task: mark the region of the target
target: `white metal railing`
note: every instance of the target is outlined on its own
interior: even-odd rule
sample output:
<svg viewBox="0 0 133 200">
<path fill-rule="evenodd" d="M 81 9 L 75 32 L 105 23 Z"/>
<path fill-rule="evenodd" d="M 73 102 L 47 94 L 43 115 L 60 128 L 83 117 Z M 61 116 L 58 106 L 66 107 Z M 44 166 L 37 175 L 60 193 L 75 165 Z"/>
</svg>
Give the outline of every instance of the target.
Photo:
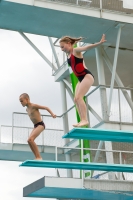
<svg viewBox="0 0 133 200">
<path fill-rule="evenodd" d="M 128 9 L 123 7 L 123 1 L 119 0 L 40 0 L 43 1 L 50 1 L 59 3 L 68 4 L 72 5 L 85 7 L 94 8 L 101 10 L 102 13 L 103 10 L 107 10 L 117 12 L 124 13 L 130 15 L 128 14 L 133 14 L 133 9 Z"/>
<path fill-rule="evenodd" d="M 127 87 L 123 87 L 115 86 L 114 89 L 113 97 L 111 107 L 111 113 L 109 117 L 109 122 L 117 122 L 121 124 L 122 123 L 127 123 L 132 124 L 133 122 L 133 112 L 131 108 L 125 98 L 122 92 L 121 92 L 123 89 L 127 91 L 129 95 L 129 97 L 132 90 L 133 92 L 133 88 Z M 106 88 L 107 94 L 107 99 L 109 95 L 108 95 L 110 87 L 111 86 L 103 85 L 99 85 L 96 87 L 85 96 L 86 97 L 86 101 L 89 102 L 88 107 L 88 115 L 93 115 L 97 120 L 97 122 L 91 119 L 93 118 L 90 116 L 90 126 L 92 127 L 96 125 L 98 121 L 103 120 L 102 117 L 101 105 L 100 96 L 100 89 L 105 88 Z M 66 111 L 66 112 L 59 116 L 57 117 L 62 117 L 66 114 L 70 112 L 75 106 L 74 104 L 73 106 Z"/>
<path fill-rule="evenodd" d="M 6 126 L 2 125 L 1 127 L 0 136 L 0 143 L 8 143 L 13 145 L 14 143 L 23 144 L 27 144 L 27 140 L 33 128 L 33 125 L 29 118 L 27 113 L 23 113 L 15 112 L 12 115 L 12 126 Z M 64 144 L 64 140 L 62 140 L 63 130 L 63 126 L 62 119 L 58 117 L 52 121 L 51 120 L 51 116 L 47 115 L 40 115 L 42 116 L 42 120 L 46 123 L 46 126 L 45 131 L 42 132 L 36 140 L 37 145 L 42 145 L 42 146 L 47 145 L 56 146 L 54 145 L 59 145 L 63 146 Z"/>
<path fill-rule="evenodd" d="M 121 124 L 122 123 L 127 123 L 132 124 L 133 122 L 133 111 L 126 100 L 122 92 L 121 92 L 123 89 L 126 90 L 129 95 L 129 97 L 132 90 L 133 92 L 133 88 L 127 87 L 123 87 L 115 86 L 114 89 L 112 102 L 111 107 L 111 113 L 109 117 L 109 122 L 117 122 Z M 108 99 L 110 86 L 104 85 L 99 85 L 96 87 L 90 92 L 86 95 L 87 102 L 89 102 L 89 107 L 88 105 L 89 110 L 89 114 L 92 114 L 100 123 L 100 118 L 102 122 L 102 118 L 101 108 L 100 95 L 100 89 L 105 88 L 106 88 L 107 96 Z M 97 124 L 93 121 L 94 122 L 90 123 L 91 127 L 95 126 Z M 63 114 L 65 114 L 69 111 L 74 108 L 74 104 L 70 109 Z M 91 122 L 91 117 L 90 120 Z M 94 107 L 94 111 L 93 109 Z M 95 111 L 96 109 L 96 113 Z"/>
<path fill-rule="evenodd" d="M 102 154 L 112 152 L 115 158 L 115 164 L 122 164 L 126 166 L 126 164 L 133 164 L 133 158 L 132 160 L 133 155 L 133 151 L 129 151 L 111 150 L 99 149 L 102 155 L 102 157 L 106 158 L 106 156 Z M 72 155 L 73 154 L 76 155 L 76 153 L 80 155 L 80 153 L 81 151 L 82 162 L 84 162 L 83 155 L 84 150 L 86 150 L 92 153 L 94 150 L 94 152 L 98 150 L 97 149 L 91 148 L 83 148 L 83 145 L 81 145 L 81 148 L 79 147 L 74 148 L 70 147 L 61 147 L 55 146 L 55 161 L 59 161 L 58 158 L 58 150 L 59 150 L 63 149 L 64 151 L 62 152 L 68 153 L 70 150 Z M 127 173 L 117 172 L 118 173 L 112 172 L 115 173 L 115 179 L 118 180 L 124 181 L 125 180 L 133 180 L 133 174 L 131 173 Z M 95 171 L 95 175 L 94 173 L 93 175 L 94 171 L 91 171 L 91 178 L 95 179 L 97 178 L 104 179 L 108 179 L 107 173 L 113 173 L 111 172 Z M 85 170 L 82 170 L 82 186 L 84 185 L 85 175 Z M 104 158 L 103 161 L 100 160 L 100 162 L 98 161 L 100 163 L 105 163 Z M 78 178 L 80 178 L 80 171 L 78 171 Z M 79 157 L 79 163 L 80 161 L 80 156 Z M 93 163 L 93 160 L 90 162 Z M 122 178 L 123 176 L 124 178 L 124 179 Z M 82 142 L 83 144 L 83 139 Z M 124 159 L 122 158 L 125 157 Z M 74 160 L 73 162 L 75 162 Z"/>
<path fill-rule="evenodd" d="M 13 126 L 1 125 L 0 139 L 0 143 L 5 143 L 12 144 L 12 145 L 16 143 L 19 144 L 27 144 L 27 138 L 28 138 L 30 134 L 33 129 L 33 127 L 14 126 Z M 64 144 L 63 140 L 61 139 L 63 132 L 63 130 L 59 129 L 46 128 L 45 131 L 44 131 L 37 137 L 36 141 L 37 145 L 43 145 L 41 146 L 48 145 L 53 145 L 53 146 L 57 144 L 63 146 Z M 57 141 L 55 139 L 56 136 Z M 55 134 L 55 138 L 54 136 Z"/>
<path fill-rule="evenodd" d="M 32 130 L 33 126 L 27 114 L 28 113 L 22 113 L 14 112 L 12 116 L 12 126 L 1 126 L 0 139 L 1 142 L 7 141 L 7 143 L 12 143 L 12 144 L 16 141 L 18 141 L 17 136 L 18 138 L 18 132 L 20 133 L 20 137 L 23 142 L 19 141 L 20 143 L 27 142 L 26 138 L 30 133 L 31 129 Z M 131 125 L 132 125 L 133 121 L 133 112 L 131 108 L 124 97 L 123 92 L 122 94 L 121 90 L 124 89 L 128 92 L 130 97 L 130 93 L 133 89 L 133 88 L 121 87 L 114 87 L 114 91 L 113 96 L 111 108 L 111 113 L 109 117 L 109 122 L 115 122 L 120 124 L 120 126 L 124 123 Z M 110 86 L 99 85 L 94 89 L 86 95 L 86 102 L 89 102 L 88 107 L 88 114 L 90 122 L 90 127 L 93 127 L 98 124 L 98 123 L 103 121 L 102 116 L 101 106 L 100 93 L 100 89 L 102 88 L 106 88 L 107 96 L 108 99 L 108 95 Z M 49 135 L 51 135 L 51 141 L 53 136 L 54 138 L 55 136 L 54 131 L 58 137 L 57 142 L 59 139 L 62 145 L 63 145 L 60 138 L 62 133 L 63 133 L 63 126 L 62 117 L 67 114 L 69 114 L 68 118 L 70 122 L 69 124 L 69 128 L 71 129 L 70 124 L 74 123 L 75 118 L 73 117 L 75 111 L 72 109 L 76 106 L 74 105 L 71 107 L 64 113 L 52 121 L 51 120 L 51 116 L 47 115 L 42 115 L 42 117 L 46 124 L 45 136 L 50 137 Z M 45 137 L 43 136 L 39 136 L 43 138 Z M 8 138 L 8 140 L 5 139 Z M 23 133 L 20 132 L 22 131 Z M 50 142 L 49 145 L 51 144 Z"/>
</svg>

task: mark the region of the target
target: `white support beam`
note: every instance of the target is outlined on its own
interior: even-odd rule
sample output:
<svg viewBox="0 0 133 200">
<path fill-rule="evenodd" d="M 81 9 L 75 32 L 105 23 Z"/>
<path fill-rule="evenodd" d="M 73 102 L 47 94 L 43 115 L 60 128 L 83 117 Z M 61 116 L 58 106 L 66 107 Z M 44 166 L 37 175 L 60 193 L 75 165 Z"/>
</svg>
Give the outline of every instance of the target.
<svg viewBox="0 0 133 200">
<path fill-rule="evenodd" d="M 58 69 L 47 59 L 47 57 L 34 45 L 24 33 L 20 32 L 19 32 L 22 37 L 27 41 L 38 54 L 42 57 L 51 68 L 55 71 Z"/>
<path fill-rule="evenodd" d="M 107 152 L 106 153 L 106 162 L 109 164 L 113 164 L 114 163 L 114 159 L 113 154 L 111 151 L 112 151 L 112 142 L 106 141 L 103 143 L 105 144 L 105 148 Z M 115 173 L 113 172 L 109 172 L 108 174 L 108 178 L 111 179 L 115 180 Z"/>
<path fill-rule="evenodd" d="M 113 69 L 112 64 L 107 54 L 103 48 L 102 51 L 102 52 L 104 60 L 112 74 L 112 67 Z M 129 105 L 133 112 L 133 102 L 128 93 L 126 90 L 127 89 L 121 89 L 122 92 Z M 115 76 L 115 80 L 119 87 L 124 87 L 123 83 L 122 82 L 117 73 L 116 71 Z"/>
<path fill-rule="evenodd" d="M 62 102 L 62 110 L 64 114 L 67 110 L 67 102 L 66 95 L 65 84 L 62 80 L 60 83 Z M 68 117 L 67 113 L 66 115 L 63 116 L 63 122 L 64 134 L 69 132 Z M 72 171 L 73 170 L 69 169 L 67 171 L 67 177 L 72 177 Z M 67 161 L 71 161 L 71 156 L 69 154 L 65 154 L 66 160 Z M 65 139 L 65 144 L 66 144 L 71 141 L 69 139 Z"/>
<path fill-rule="evenodd" d="M 74 97 L 72 92 L 68 86 L 69 85 L 65 84 L 65 87 L 73 102 L 74 104 Z M 64 81 L 64 83 L 65 83 L 65 82 Z"/>
<path fill-rule="evenodd" d="M 97 69 L 98 73 L 98 77 L 99 85 L 106 85 L 105 78 L 104 67 L 102 55 L 101 46 L 100 46 L 96 48 L 95 49 L 96 57 Z M 100 88 L 100 94 L 101 104 L 102 112 L 103 120 L 108 121 L 109 119 L 108 115 L 107 114 L 107 101 L 106 88 Z"/>
<path fill-rule="evenodd" d="M 133 90 L 130 90 L 131 100 L 133 103 Z M 133 109 L 132 111 L 132 123 L 133 121 Z"/>
<path fill-rule="evenodd" d="M 100 17 L 102 18 L 103 7 L 102 4 L 102 0 L 100 0 Z"/>
<path fill-rule="evenodd" d="M 118 27 L 119 28 L 118 31 L 116 43 L 116 46 L 114 58 L 113 68 L 111 81 L 110 92 L 109 99 L 108 110 L 107 113 L 109 117 L 110 115 L 111 105 L 113 93 L 114 83 L 116 71 L 116 69 L 118 57 L 119 46 L 121 33 L 121 29 L 123 26 L 123 24 L 119 24 Z"/>
<path fill-rule="evenodd" d="M 90 111 L 96 118 L 99 122 L 103 121 L 101 117 L 97 114 L 95 110 L 88 104 L 88 108 Z"/>
<path fill-rule="evenodd" d="M 102 149 L 104 142 L 105 141 L 100 141 L 98 145 L 98 148 L 97 147 L 98 151 L 97 149 L 93 162 L 97 162 L 101 152 L 102 151 L 98 149 L 101 149 Z M 94 172 L 95 171 L 92 171 L 92 177 Z"/>
<path fill-rule="evenodd" d="M 69 94 L 73 102 L 74 102 L 74 95 L 73 94 L 71 84 L 67 81 L 69 80 L 63 79 L 63 81 L 65 84 L 67 91 Z"/>
<path fill-rule="evenodd" d="M 101 85 L 106 85 L 105 79 L 104 68 L 102 53 L 102 49 L 100 45 L 99 47 L 95 48 L 96 56 L 97 67 L 99 83 Z M 101 105 L 102 109 L 103 120 L 105 121 L 109 121 L 109 116 L 108 118 L 107 112 L 108 108 L 107 107 L 107 101 L 106 88 L 100 88 Z M 114 163 L 113 155 L 112 152 L 107 152 L 106 153 L 106 159 L 107 163 Z M 105 148 L 106 150 L 110 150 L 111 151 L 112 149 L 112 143 L 110 142 L 106 142 L 105 140 Z M 115 174 L 111 172 L 109 173 L 108 174 L 109 179 L 115 179 Z M 99 149 L 98 149 L 96 153 L 95 158 L 95 159 L 99 159 L 98 158 L 100 154 L 99 153 Z M 102 145 L 101 141 L 98 148 Z"/>
<path fill-rule="evenodd" d="M 48 37 L 52 50 L 56 63 L 57 63 L 57 66 L 59 69 L 60 65 L 59 60 L 57 54 L 52 40 L 51 37 Z"/>
<path fill-rule="evenodd" d="M 63 82 L 68 86 L 72 93 L 72 88 L 70 83 L 65 79 L 63 79 Z"/>
<path fill-rule="evenodd" d="M 62 106 L 62 110 L 64 114 L 67 110 L 67 102 L 66 95 L 65 84 L 62 80 L 60 83 L 61 92 Z M 66 115 L 64 115 L 63 119 L 64 133 L 65 133 L 69 132 L 68 119 L 67 113 Z M 69 141 L 68 139 L 64 141 L 66 141 L 67 144 Z"/>
</svg>

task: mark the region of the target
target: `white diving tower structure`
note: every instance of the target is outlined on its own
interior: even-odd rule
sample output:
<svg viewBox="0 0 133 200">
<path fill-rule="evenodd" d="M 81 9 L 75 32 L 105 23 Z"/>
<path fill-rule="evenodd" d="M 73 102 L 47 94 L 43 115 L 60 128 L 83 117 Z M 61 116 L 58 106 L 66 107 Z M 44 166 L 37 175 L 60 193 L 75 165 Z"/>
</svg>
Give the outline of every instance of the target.
<svg viewBox="0 0 133 200">
<path fill-rule="evenodd" d="M 133 146 L 132 142 L 133 122 L 133 25 L 133 0 L 7 0 L 0 0 L 0 29 L 10 30 L 18 32 L 44 60 L 51 68 L 55 81 L 60 83 L 62 99 L 62 115 L 57 117 L 58 127 L 48 128 L 40 137 L 41 143 L 37 142 L 44 161 L 37 161 L 37 167 L 49 167 L 56 168 L 57 177 L 44 177 L 23 188 L 23 197 L 30 197 L 51 198 L 64 199 L 117 200 L 133 200 L 133 177 L 132 173 L 133 157 Z M 78 45 L 84 45 L 99 41 L 103 32 L 106 36 L 107 42 L 101 46 L 89 51 L 83 53 L 86 65 L 95 76 L 94 89 L 86 95 L 86 104 L 88 108 L 88 116 L 90 120 L 90 125 L 93 132 L 86 135 L 85 132 L 90 130 L 81 129 L 75 136 L 71 135 L 68 116 L 74 106 L 68 110 L 66 92 L 73 100 L 73 93 L 70 78 L 70 74 L 64 54 L 63 56 L 63 63 L 61 63 L 56 51 L 58 47 L 58 39 L 64 35 L 68 35 L 76 37 L 82 36 L 86 39 Z M 36 167 L 36 163 L 32 161 L 33 157 L 27 144 L 19 142 L 18 137 L 16 140 L 16 132 L 26 129 L 27 136 L 32 126 L 22 126 L 15 123 L 16 116 L 26 116 L 26 113 L 13 113 L 12 122 L 12 127 L 5 126 L 1 126 L 0 143 L 0 160 L 6 160 L 23 161 L 22 165 L 25 163 L 30 163 L 28 167 Z M 29 33 L 48 37 L 55 62 L 53 63 L 45 56 L 45 52 L 41 52 L 26 35 L 25 33 Z M 49 143 L 44 143 L 52 132 L 58 135 L 56 139 L 64 142 L 62 145 L 53 143 L 51 146 Z M 84 139 L 88 139 L 90 144 L 90 149 L 85 149 L 83 145 Z M 66 177 L 61 177 L 60 168 L 65 168 L 67 173 Z M 76 177 L 74 169 L 79 169 L 78 177 Z M 7 136 L 7 143 L 3 138 L 3 134 Z M 86 169 L 90 176 L 85 177 Z M 43 116 L 46 120 L 51 118 L 48 116 Z M 11 134 L 6 133 L 10 128 Z M 57 38 L 54 42 L 52 38 Z M 31 159 L 27 161 L 24 160 Z"/>
</svg>

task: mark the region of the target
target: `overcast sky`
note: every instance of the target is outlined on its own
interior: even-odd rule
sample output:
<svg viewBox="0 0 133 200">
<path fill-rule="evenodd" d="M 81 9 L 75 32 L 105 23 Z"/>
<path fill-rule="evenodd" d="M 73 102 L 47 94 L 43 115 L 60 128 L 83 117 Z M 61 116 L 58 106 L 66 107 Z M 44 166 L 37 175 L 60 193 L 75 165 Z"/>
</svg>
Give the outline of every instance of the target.
<svg viewBox="0 0 133 200">
<path fill-rule="evenodd" d="M 35 51 L 22 37 L 19 33 L 5 30 L 0 30 L 0 98 L 0 125 L 11 125 L 12 119 L 12 112 L 25 112 L 25 108 L 20 105 L 19 100 L 19 95 L 25 92 L 29 94 L 32 102 L 50 107 L 56 115 L 61 115 L 62 113 L 60 87 L 60 83 L 55 83 L 54 78 L 52 75 L 52 70 L 46 63 Z M 19 163 L 15 162 L 0 161 L 0 187 L 1 193 L 0 198 L 3 200 L 22 200 L 22 188 L 45 175 L 54 175 L 55 173 L 54 169 L 25 169 L 18 167 Z M 45 37 L 34 35 L 26 34 L 37 47 L 44 53 L 47 58 L 52 61 L 52 54 L 48 39 Z M 41 111 L 42 114 L 49 114 L 45 111 Z M 28 197 L 23 199 L 29 199 Z"/>
<path fill-rule="evenodd" d="M 0 110 L 1 115 L 0 118 L 0 124 L 4 124 L 7 125 L 11 124 L 11 115 L 13 111 L 20 112 L 25 112 L 25 108 L 23 108 L 19 102 L 19 95 L 25 92 L 29 94 L 32 102 L 47 106 L 51 108 L 57 115 L 60 115 L 62 111 L 61 104 L 60 84 L 54 82 L 54 78 L 52 75 L 52 70 L 47 64 L 35 51 L 22 37 L 19 33 L 4 30 L 0 30 L 0 90 L 1 97 Z M 48 39 L 45 37 L 35 35 L 31 35 L 27 34 L 27 35 L 33 42 L 46 56 L 50 60 L 52 60 L 52 54 Z M 46 110 L 41 112 L 46 114 Z"/>
</svg>

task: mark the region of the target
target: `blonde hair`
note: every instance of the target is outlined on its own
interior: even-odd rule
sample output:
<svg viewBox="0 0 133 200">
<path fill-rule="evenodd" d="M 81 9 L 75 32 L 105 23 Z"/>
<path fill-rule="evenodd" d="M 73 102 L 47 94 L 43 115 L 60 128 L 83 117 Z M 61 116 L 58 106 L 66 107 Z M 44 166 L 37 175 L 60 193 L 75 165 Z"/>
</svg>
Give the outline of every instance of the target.
<svg viewBox="0 0 133 200">
<path fill-rule="evenodd" d="M 83 39 L 85 39 L 83 37 L 75 38 L 69 36 L 65 36 L 61 38 L 59 42 L 59 43 L 63 42 L 68 43 L 69 42 L 73 45 L 82 40 Z"/>
</svg>

